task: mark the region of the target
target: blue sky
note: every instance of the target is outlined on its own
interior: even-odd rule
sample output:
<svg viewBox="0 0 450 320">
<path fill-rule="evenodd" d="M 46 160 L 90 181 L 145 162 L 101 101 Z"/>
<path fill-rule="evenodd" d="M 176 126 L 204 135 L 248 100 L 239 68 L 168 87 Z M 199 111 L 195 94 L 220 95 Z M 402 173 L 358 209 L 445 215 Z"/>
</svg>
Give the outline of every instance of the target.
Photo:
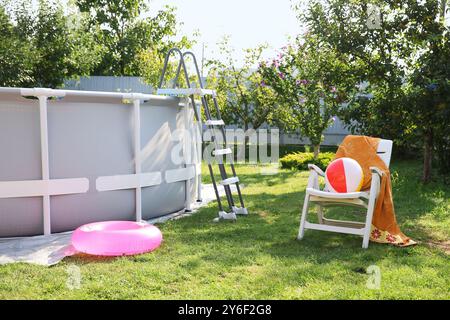
<svg viewBox="0 0 450 320">
<path fill-rule="evenodd" d="M 155 12 L 166 4 L 177 7 L 178 20 L 184 23 L 181 30 L 182 34 L 190 35 L 197 30 L 201 33 L 198 39 L 198 44 L 192 49 L 200 60 L 202 52 L 202 44 L 205 43 L 205 58 L 221 56 L 215 44 L 225 35 L 231 35 L 230 43 L 236 49 L 235 57 L 238 61 L 242 61 L 242 49 L 252 47 L 262 43 L 267 43 L 271 48 L 266 51 L 264 55 L 267 58 L 274 56 L 277 50 L 286 44 L 288 36 L 294 36 L 301 32 L 301 27 L 296 18 L 295 12 L 291 9 L 291 0 L 152 0 L 150 4 L 151 12 Z"/>
</svg>

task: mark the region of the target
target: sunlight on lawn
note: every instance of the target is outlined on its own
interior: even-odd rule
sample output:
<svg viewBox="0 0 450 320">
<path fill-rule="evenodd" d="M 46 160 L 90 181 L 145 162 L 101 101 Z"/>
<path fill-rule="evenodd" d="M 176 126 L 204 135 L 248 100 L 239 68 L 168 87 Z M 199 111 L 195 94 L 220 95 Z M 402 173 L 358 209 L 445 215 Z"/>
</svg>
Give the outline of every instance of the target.
<svg viewBox="0 0 450 320">
<path fill-rule="evenodd" d="M 96 259 L 83 256 L 67 258 L 61 263 L 49 268 L 24 264 L 0 266 L 0 299 L 29 298 L 152 299 L 164 298 L 173 299 L 252 299 L 273 298 L 300 299 L 325 298 L 400 299 L 449 298 L 450 276 L 449 256 L 442 249 L 429 243 L 440 243 L 450 237 L 449 190 L 443 184 L 435 183 L 425 188 L 418 184 L 417 168 L 421 165 L 414 162 L 394 162 L 393 169 L 399 177 L 394 183 L 394 194 L 398 221 L 405 233 L 422 242 L 417 246 L 404 249 L 371 243 L 368 250 L 361 250 L 361 240 L 357 236 L 308 231 L 302 241 L 296 240 L 299 218 L 308 173 L 282 170 L 277 175 L 269 176 L 260 175 L 259 166 L 237 165 L 237 171 L 245 187 L 243 193 L 250 213 L 248 217 L 241 217 L 235 222 L 212 223 L 217 213 L 217 205 L 213 203 L 193 216 L 159 225 L 164 235 L 163 245 L 155 253 L 112 259 Z M 369 277 L 365 270 L 372 264 L 381 269 L 381 286 L 379 290 L 368 289 L 366 285 Z M 80 289 L 71 290 L 66 286 L 68 266 L 79 266 L 81 273 Z"/>
</svg>

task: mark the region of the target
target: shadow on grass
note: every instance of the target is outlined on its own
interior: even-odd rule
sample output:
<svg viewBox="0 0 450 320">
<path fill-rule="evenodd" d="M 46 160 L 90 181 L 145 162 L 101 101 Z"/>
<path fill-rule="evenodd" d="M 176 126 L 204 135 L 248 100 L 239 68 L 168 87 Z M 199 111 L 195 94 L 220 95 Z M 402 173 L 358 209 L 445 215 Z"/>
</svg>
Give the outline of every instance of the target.
<svg viewBox="0 0 450 320">
<path fill-rule="evenodd" d="M 361 249 L 362 238 L 357 236 L 308 230 L 302 241 L 296 240 L 301 208 L 304 198 L 304 188 L 295 192 L 287 192 L 275 195 L 267 192 L 252 194 L 244 192 L 244 196 L 250 215 L 246 217 L 239 217 L 236 223 L 223 222 L 214 224 L 211 220 L 217 215 L 217 207 L 213 205 L 202 210 L 197 214 L 172 227 L 179 232 L 174 236 L 184 243 L 198 246 L 211 240 L 217 247 L 235 248 L 242 254 L 230 260 L 230 254 L 235 254 L 232 249 L 229 253 L 222 251 L 204 253 L 203 259 L 223 263 L 223 266 L 238 266 L 246 261 L 254 259 L 261 253 L 284 259 L 298 259 L 321 263 L 336 261 L 352 264 L 364 261 L 375 263 L 389 256 L 400 258 L 411 254 L 420 248 L 399 248 L 387 245 L 371 243 L 368 250 Z M 435 209 L 440 204 L 433 200 L 433 194 L 438 193 L 444 198 L 448 198 L 449 191 L 439 184 L 423 187 L 414 179 L 415 167 L 402 164 L 393 167 L 393 187 L 398 220 L 403 231 L 412 238 L 429 239 L 433 237 L 431 230 L 412 227 L 414 221 Z M 297 172 L 283 171 L 276 176 L 262 176 L 258 173 L 239 173 L 241 180 L 247 182 L 248 186 L 267 184 L 267 181 L 272 181 L 276 184 L 283 184 Z M 329 210 L 332 217 L 347 219 L 355 216 L 351 213 L 353 208 L 343 208 Z M 311 210 L 308 218 L 313 220 L 316 214 Z M 360 215 L 358 220 L 362 220 L 365 215 Z"/>
<path fill-rule="evenodd" d="M 159 225 L 164 235 L 164 244 L 154 254 L 160 258 L 175 253 L 199 255 L 203 260 L 225 267 L 236 267 L 254 261 L 262 255 L 296 261 L 308 261 L 312 263 L 324 263 L 337 262 L 349 264 L 354 270 L 358 270 L 359 266 L 377 262 L 388 257 L 395 259 L 410 255 L 417 248 L 400 248 L 372 243 L 367 250 L 361 248 L 362 238 L 358 236 L 308 230 L 302 241 L 296 240 L 300 216 L 300 211 L 304 201 L 307 173 L 283 170 L 273 176 L 262 176 L 258 170 L 245 172 L 243 167 L 237 167 L 238 174 L 247 187 L 243 191 L 245 204 L 249 209 L 249 216 L 239 216 L 237 222 L 224 221 L 217 223 L 212 222 L 218 212 L 217 204 L 213 203 L 192 216 L 183 219 L 170 221 Z M 441 204 L 433 201 L 435 193 L 448 198 L 449 191 L 439 184 L 425 187 L 417 184 L 413 177 L 416 171 L 413 166 L 403 165 L 393 167 L 393 186 L 398 220 L 403 231 L 412 238 L 432 240 L 432 232 L 426 228 L 414 227 L 414 222 L 422 215 L 428 213 Z M 352 207 L 328 210 L 330 218 L 348 219 L 354 217 Z M 299 190 L 279 193 L 279 188 L 288 183 L 291 178 L 304 180 L 305 184 L 299 184 Z M 102 263 L 110 260 L 83 257 L 73 258 L 85 263 Z M 263 186 L 274 186 L 275 189 L 267 188 L 266 191 L 255 194 L 251 190 Z M 309 218 L 314 222 L 315 212 L 311 208 Z M 143 256 L 138 261 L 146 262 L 147 258 Z M 186 268 L 193 267 L 191 263 L 187 263 Z M 270 193 L 277 189 L 277 193 Z M 360 215 L 358 220 L 365 216 Z"/>
</svg>

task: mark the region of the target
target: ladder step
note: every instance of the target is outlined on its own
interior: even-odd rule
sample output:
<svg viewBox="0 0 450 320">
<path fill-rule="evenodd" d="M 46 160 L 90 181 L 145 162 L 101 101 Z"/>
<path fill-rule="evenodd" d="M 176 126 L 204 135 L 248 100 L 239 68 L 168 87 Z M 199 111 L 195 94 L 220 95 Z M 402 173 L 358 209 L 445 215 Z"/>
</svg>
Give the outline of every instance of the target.
<svg viewBox="0 0 450 320">
<path fill-rule="evenodd" d="M 217 149 L 213 151 L 213 155 L 217 156 L 220 155 L 232 154 L 232 150 L 229 148 L 225 148 L 227 149 Z"/>
<path fill-rule="evenodd" d="M 227 185 L 234 184 L 238 182 L 239 182 L 239 178 L 237 177 L 230 177 L 232 178 L 228 178 L 221 181 L 220 182 L 221 185 Z"/>
<path fill-rule="evenodd" d="M 221 126 L 225 125 L 225 124 L 223 120 L 207 120 L 205 123 L 206 125 L 211 126 Z"/>
<path fill-rule="evenodd" d="M 238 215 L 248 215 L 248 213 L 247 208 L 243 207 L 239 207 L 233 206 L 233 208 L 232 208 L 234 213 Z"/>
<path fill-rule="evenodd" d="M 219 214 L 219 220 L 236 220 L 236 214 L 233 212 L 228 213 L 224 211 L 220 211 Z"/>
<path fill-rule="evenodd" d="M 215 131 L 222 131 L 226 128 L 223 119 L 211 119 L 206 96 L 209 95 L 217 108 L 217 93 L 215 90 L 203 89 L 203 86 L 200 73 L 195 56 L 192 52 L 182 52 L 176 48 L 171 48 L 166 55 L 165 59 L 159 87 L 161 87 L 164 81 L 170 57 L 172 52 L 179 53 L 179 68 L 177 72 L 176 80 L 180 74 L 181 67 L 183 67 L 184 74 L 188 74 L 184 59 L 185 55 L 191 55 L 197 76 L 199 86 L 196 88 L 191 88 L 190 82 L 186 80 L 188 88 L 159 88 L 156 94 L 163 95 L 192 98 L 195 100 L 199 96 L 201 96 L 202 103 L 201 103 L 208 118 L 205 124 Z M 224 211 L 221 201 L 211 164 L 208 165 L 209 169 L 219 207 L 219 216 L 213 220 L 216 221 L 227 220 L 236 221 L 236 215 L 244 215 L 248 214 L 247 208 L 245 208 L 239 186 L 239 178 L 234 176 L 227 178 L 224 166 L 221 155 L 233 154 L 234 148 L 227 148 L 225 141 L 218 143 L 215 138 L 216 132 L 212 132 L 216 148 L 212 153 L 215 156 L 222 174 L 226 179 L 218 183 L 224 186 L 228 204 L 231 212 Z M 231 192 L 231 188 L 225 186 L 235 184 L 239 198 L 241 207 L 236 207 Z M 195 113 L 198 119 L 197 109 L 186 100 L 186 105 L 194 108 Z M 235 176 L 235 173 L 232 161 L 229 162 Z M 197 103 L 192 100 L 193 105 Z M 219 113 L 217 118 L 220 118 Z"/>
</svg>

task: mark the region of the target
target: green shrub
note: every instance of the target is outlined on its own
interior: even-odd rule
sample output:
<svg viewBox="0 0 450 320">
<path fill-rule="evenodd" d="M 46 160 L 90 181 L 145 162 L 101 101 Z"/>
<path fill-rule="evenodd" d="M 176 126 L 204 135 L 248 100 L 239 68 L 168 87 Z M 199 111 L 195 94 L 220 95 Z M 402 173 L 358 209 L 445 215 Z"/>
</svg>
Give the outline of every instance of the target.
<svg viewBox="0 0 450 320">
<path fill-rule="evenodd" d="M 283 168 L 301 170 L 308 170 L 308 164 L 315 164 L 324 171 L 328 165 L 334 158 L 334 153 L 330 152 L 319 153 L 318 159 L 315 160 L 312 152 L 294 152 L 296 153 L 291 153 L 285 156 L 280 159 L 281 167 Z"/>
</svg>

